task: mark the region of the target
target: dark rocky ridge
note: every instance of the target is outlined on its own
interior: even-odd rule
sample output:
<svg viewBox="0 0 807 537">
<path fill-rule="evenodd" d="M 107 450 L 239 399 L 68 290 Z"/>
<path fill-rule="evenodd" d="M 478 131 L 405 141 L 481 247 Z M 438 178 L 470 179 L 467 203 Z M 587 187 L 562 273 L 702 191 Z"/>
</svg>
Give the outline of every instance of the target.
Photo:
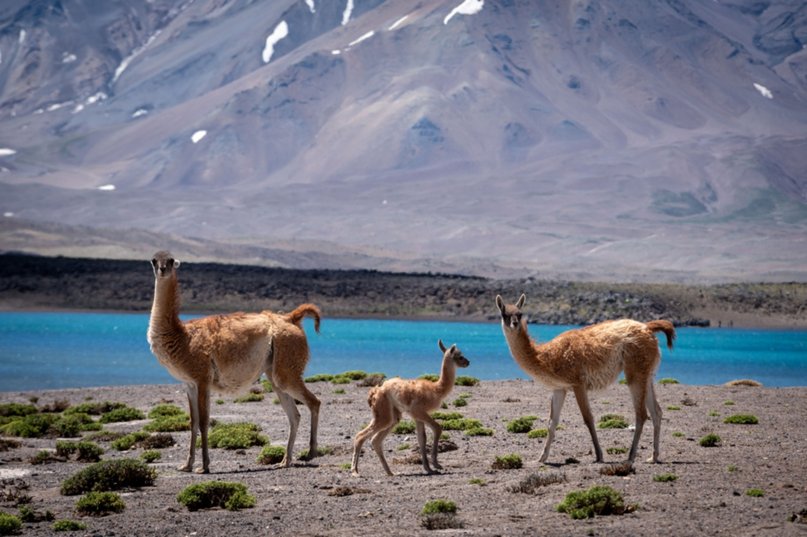
<svg viewBox="0 0 807 537">
<path fill-rule="evenodd" d="M 666 317 L 678 325 L 807 326 L 803 308 L 807 300 L 807 284 L 731 284 L 700 286 L 668 284 L 572 282 L 525 279 L 498 280 L 447 274 L 392 273 L 367 270 L 303 270 L 209 263 L 185 263 L 179 268 L 184 312 L 192 313 L 271 309 L 288 311 L 301 302 L 315 302 L 327 317 L 383 317 L 489 321 L 498 318 L 493 299 L 497 294 L 514 301 L 522 291 L 528 295 L 527 309 L 533 322 L 553 324 L 584 324 L 623 317 L 647 320 Z M 8 253 L 0 256 L 0 309 L 38 309 L 45 308 L 90 310 L 149 311 L 153 294 L 153 275 L 147 260 L 136 261 L 34 256 Z"/>
</svg>

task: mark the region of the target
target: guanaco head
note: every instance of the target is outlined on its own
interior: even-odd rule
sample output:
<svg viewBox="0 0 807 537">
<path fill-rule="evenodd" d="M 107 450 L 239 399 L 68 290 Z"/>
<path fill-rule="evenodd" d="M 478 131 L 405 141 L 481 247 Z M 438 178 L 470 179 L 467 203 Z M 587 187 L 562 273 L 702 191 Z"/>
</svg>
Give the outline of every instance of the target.
<svg viewBox="0 0 807 537">
<path fill-rule="evenodd" d="M 438 340 L 438 345 L 440 349 L 444 354 L 444 358 L 449 357 L 451 358 L 456 366 L 462 368 L 469 367 L 470 361 L 462 355 L 462 353 L 457 347 L 454 343 L 450 348 L 446 348 L 442 341 L 443 340 Z"/>
<path fill-rule="evenodd" d="M 166 251 L 158 251 L 153 257 L 151 261 L 152 267 L 156 278 L 169 278 L 180 265 L 180 261 L 174 258 L 170 252 Z"/>
<path fill-rule="evenodd" d="M 503 328 L 515 331 L 520 329 L 522 326 L 522 320 L 523 314 L 521 310 L 526 300 L 526 295 L 522 294 L 519 299 L 514 305 L 508 304 L 504 304 L 502 297 L 499 295 L 496 296 L 496 304 L 500 312 L 502 319 L 502 324 Z"/>
</svg>

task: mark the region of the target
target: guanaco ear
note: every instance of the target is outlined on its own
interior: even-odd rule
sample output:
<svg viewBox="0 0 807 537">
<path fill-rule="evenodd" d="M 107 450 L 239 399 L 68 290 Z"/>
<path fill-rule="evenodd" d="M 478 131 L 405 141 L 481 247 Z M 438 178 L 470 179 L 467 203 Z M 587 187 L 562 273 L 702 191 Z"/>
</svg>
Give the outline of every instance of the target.
<svg viewBox="0 0 807 537">
<path fill-rule="evenodd" d="M 496 299 L 496 304 L 501 313 L 503 314 L 505 310 L 505 305 L 504 305 L 502 297 L 499 295 L 497 295 L 495 301 Z"/>
<path fill-rule="evenodd" d="M 515 306 L 519 309 L 521 309 L 522 308 L 526 300 L 526 296 L 523 292 Z"/>
<path fill-rule="evenodd" d="M 438 339 L 438 345 L 441 351 L 441 352 L 445 353 L 446 352 L 446 348 L 443 343 L 441 339 Z"/>
<path fill-rule="evenodd" d="M 173 266 L 175 270 L 176 269 L 179 268 L 180 264 L 180 262 L 177 258 L 176 260 L 175 258 Z"/>
<path fill-rule="evenodd" d="M 452 344 L 451 348 L 449 350 L 450 353 L 455 353 L 457 349 L 456 344 Z"/>
</svg>

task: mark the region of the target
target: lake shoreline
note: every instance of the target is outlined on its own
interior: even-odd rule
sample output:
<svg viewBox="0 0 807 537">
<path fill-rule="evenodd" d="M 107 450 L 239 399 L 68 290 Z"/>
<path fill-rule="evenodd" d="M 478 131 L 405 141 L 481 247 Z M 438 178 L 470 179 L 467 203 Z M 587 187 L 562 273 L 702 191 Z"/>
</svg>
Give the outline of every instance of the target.
<svg viewBox="0 0 807 537">
<path fill-rule="evenodd" d="M 609 464 L 593 464 L 591 441 L 574 402 L 568 399 L 547 465 L 537 462 L 544 441 L 507 431 L 507 422 L 520 416 L 537 415 L 534 428 L 546 427 L 550 392 L 534 381 L 484 381 L 472 387 L 454 387 L 446 412 L 459 412 L 491 429 L 493 436 L 470 437 L 459 431 L 448 431 L 454 450 L 439 453 L 444 472 L 426 477 L 411 448 L 417 443 L 413 434 L 388 436 L 383 446 L 396 477 L 386 478 L 372 449 L 366 448 L 360 460 L 361 477 L 352 477 L 344 467 L 351 457 L 353 436 L 371 416 L 366 401 L 368 388 L 358 385 L 308 384 L 322 401 L 319 443 L 329 453 L 310 462 L 296 460 L 290 469 L 278 469 L 257 463 L 258 446 L 242 450 L 211 450 L 211 476 L 180 473 L 174 468 L 185 458 L 189 432 L 171 433 L 176 445 L 159 450 L 161 458 L 150 466 L 158 472 L 154 486 L 124 491 L 125 511 L 105 517 L 78 517 L 73 510 L 78 497 L 58 494 L 60 483 L 87 465 L 76 461 L 57 461 L 32 466 L 28 460 L 41 450 L 53 450 L 55 439 L 17 439 L 19 446 L 0 453 L 0 476 L 4 487 L 25 486 L 32 510 L 52 512 L 56 518 L 81 518 L 92 534 L 213 536 L 236 532 L 294 535 L 352 536 L 358 534 L 435 535 L 423 528 L 420 512 L 428 499 L 445 498 L 457 503 L 462 536 L 531 535 L 539 528 L 544 535 L 674 535 L 750 534 L 766 536 L 803 535 L 799 513 L 806 509 L 807 431 L 802 422 L 807 412 L 807 388 L 657 385 L 656 390 L 664 415 L 661 440 L 661 464 L 645 463 L 652 447 L 652 424 L 646 424 L 634 472 L 623 476 L 602 474 Z M 74 405 L 89 401 L 118 401 L 147 413 L 155 405 L 169 403 L 186 409 L 184 390 L 180 384 L 0 392 L 0 402 L 28 402 L 34 397 L 40 407 L 62 400 Z M 235 512 L 218 509 L 189 512 L 176 501 L 177 494 L 188 485 L 212 480 L 243 483 L 256 498 L 256 507 Z M 248 421 L 258 425 L 274 445 L 283 445 L 288 429 L 286 417 L 269 392 L 262 403 L 235 403 L 232 397 L 214 398 L 211 415 L 220 422 Z M 625 515 L 573 520 L 554 509 L 566 494 L 598 485 L 613 487 L 637 510 Z M 634 421 L 627 387 L 613 386 L 590 397 L 595 418 L 610 412 Z M 629 446 L 631 430 L 600 430 L 598 434 L 604 451 Z M 532 475 L 558 475 L 559 482 L 537 487 L 531 494 L 513 490 Z M 522 469 L 496 470 L 491 467 L 496 456 L 517 452 L 523 459 Z M 99 442 L 105 459 L 139 458 L 145 450 L 115 451 L 108 442 Z M 310 425 L 306 408 L 300 407 L 302 418 L 295 451 L 306 448 Z M 149 420 L 109 424 L 105 428 L 123 433 L 140 430 Z M 754 414 L 758 425 L 731 425 L 723 421 L 732 414 Z M 24 535 L 51 535 L 50 522 L 25 524 Z M 698 440 L 709 433 L 722 438 L 717 447 L 701 447 Z M 0 512 L 17 513 L 12 502 L 0 500 Z M 451 401 L 463 393 L 468 405 L 456 408 Z M 607 463 L 622 461 L 626 455 L 608 452 Z M 673 475 L 676 479 L 659 483 L 657 475 Z M 760 489 L 762 497 L 748 496 L 750 489 Z"/>
</svg>

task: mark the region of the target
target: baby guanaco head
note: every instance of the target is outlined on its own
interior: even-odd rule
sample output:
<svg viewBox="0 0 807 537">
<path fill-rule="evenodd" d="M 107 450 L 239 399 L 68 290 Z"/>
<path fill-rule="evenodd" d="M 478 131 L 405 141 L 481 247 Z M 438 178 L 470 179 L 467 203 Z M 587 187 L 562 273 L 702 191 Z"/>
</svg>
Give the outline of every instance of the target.
<svg viewBox="0 0 807 537">
<path fill-rule="evenodd" d="M 516 304 L 504 304 L 502 297 L 499 295 L 496 296 L 496 304 L 500 312 L 502 319 L 502 329 L 516 331 L 522 328 L 522 320 L 523 314 L 521 310 L 526 300 L 526 295 L 522 294 Z"/>
<path fill-rule="evenodd" d="M 158 279 L 171 277 L 180 265 L 180 261 L 174 258 L 170 252 L 166 251 L 158 251 L 153 257 L 151 261 L 152 267 L 156 278 Z"/>
<path fill-rule="evenodd" d="M 461 351 L 457 347 L 454 343 L 450 348 L 446 348 L 443 343 L 442 340 L 438 340 L 438 345 L 440 349 L 444 354 L 444 358 L 448 357 L 452 359 L 454 363 L 457 367 L 464 368 L 469 366 L 470 362 L 468 359 L 463 356 Z"/>
</svg>

